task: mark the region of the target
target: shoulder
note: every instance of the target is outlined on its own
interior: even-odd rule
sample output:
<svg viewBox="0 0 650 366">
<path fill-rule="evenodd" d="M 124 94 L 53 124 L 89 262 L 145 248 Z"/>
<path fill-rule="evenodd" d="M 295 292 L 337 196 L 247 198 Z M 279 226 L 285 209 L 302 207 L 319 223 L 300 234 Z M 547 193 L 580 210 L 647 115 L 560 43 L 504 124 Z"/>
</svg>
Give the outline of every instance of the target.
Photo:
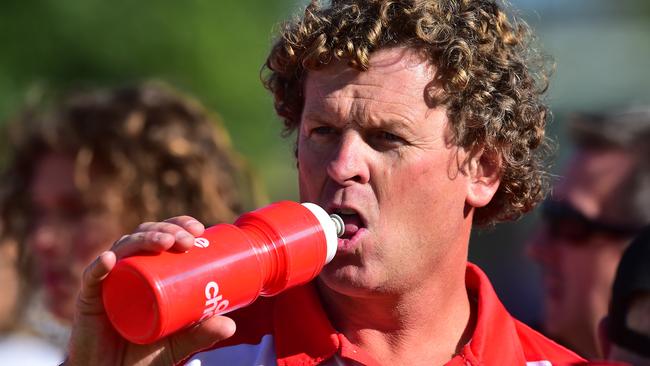
<svg viewBox="0 0 650 366">
<path fill-rule="evenodd" d="M 472 353 L 478 357 L 484 364 L 499 364 L 503 365 L 522 364 L 529 366 L 565 366 L 586 361 L 573 352 L 556 343 L 514 318 L 505 308 L 498 298 L 486 275 L 476 266 L 470 263 L 467 268 L 466 281 L 468 293 L 476 299 L 477 317 L 475 329 L 470 346 Z"/>
<path fill-rule="evenodd" d="M 561 365 L 570 365 L 579 364 L 586 361 L 574 352 L 551 340 L 518 320 L 514 319 L 515 328 L 523 350 L 525 357 L 529 364 L 539 360 L 546 360 L 546 363 L 539 363 L 540 366 Z"/>
</svg>

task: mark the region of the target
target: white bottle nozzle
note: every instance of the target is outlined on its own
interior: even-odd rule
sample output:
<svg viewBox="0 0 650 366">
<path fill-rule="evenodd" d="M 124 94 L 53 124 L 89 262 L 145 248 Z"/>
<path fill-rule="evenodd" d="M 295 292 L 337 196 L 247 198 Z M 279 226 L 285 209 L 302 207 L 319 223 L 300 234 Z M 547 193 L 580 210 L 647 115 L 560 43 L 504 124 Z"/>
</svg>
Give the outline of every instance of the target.
<svg viewBox="0 0 650 366">
<path fill-rule="evenodd" d="M 337 237 L 341 237 L 344 234 L 345 230 L 345 226 L 344 222 L 340 216 L 336 214 L 331 214 L 330 217 L 334 223 L 336 227 L 336 233 Z"/>
</svg>

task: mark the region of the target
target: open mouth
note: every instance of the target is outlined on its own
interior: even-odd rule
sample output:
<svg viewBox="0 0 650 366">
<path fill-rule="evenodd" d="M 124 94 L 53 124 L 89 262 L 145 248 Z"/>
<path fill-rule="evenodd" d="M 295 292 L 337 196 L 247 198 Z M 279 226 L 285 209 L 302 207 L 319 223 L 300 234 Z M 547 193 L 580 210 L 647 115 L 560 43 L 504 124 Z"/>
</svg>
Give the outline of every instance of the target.
<svg viewBox="0 0 650 366">
<path fill-rule="evenodd" d="M 363 219 L 359 213 L 355 210 L 351 208 L 336 208 L 329 211 L 340 216 L 344 223 L 345 229 L 344 233 L 339 239 L 351 239 L 360 229 L 365 228 L 365 224 Z"/>
</svg>

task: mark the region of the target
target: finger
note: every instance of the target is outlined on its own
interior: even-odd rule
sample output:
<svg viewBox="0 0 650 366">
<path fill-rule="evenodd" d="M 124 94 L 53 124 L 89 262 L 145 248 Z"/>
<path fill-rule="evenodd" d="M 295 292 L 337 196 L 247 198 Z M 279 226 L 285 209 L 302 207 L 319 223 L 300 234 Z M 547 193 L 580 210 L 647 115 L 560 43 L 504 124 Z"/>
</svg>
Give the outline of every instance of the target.
<svg viewBox="0 0 650 366">
<path fill-rule="evenodd" d="M 103 305 L 101 297 L 101 283 L 112 269 L 116 262 L 116 254 L 110 251 L 106 251 L 96 258 L 84 271 L 82 279 L 82 285 L 78 297 L 78 311 L 82 314 L 97 314 L 103 312 Z"/>
<path fill-rule="evenodd" d="M 205 229 L 205 226 L 191 216 L 178 216 L 164 221 L 169 225 L 173 225 L 184 229 L 176 232 L 175 235 L 176 241 L 172 249 L 180 252 L 184 252 L 190 249 L 194 244 L 196 237 L 204 233 Z"/>
<path fill-rule="evenodd" d="M 189 233 L 194 236 L 198 236 L 202 235 L 205 229 L 204 225 L 194 218 L 190 216 L 179 216 L 171 218 L 164 221 L 167 223 L 171 223 L 179 226 L 186 230 Z"/>
<path fill-rule="evenodd" d="M 136 230 L 136 232 L 141 231 L 146 231 L 159 230 L 170 225 L 174 226 L 174 225 L 186 230 L 191 234 L 197 236 L 202 234 L 204 230 L 204 225 L 194 218 L 190 216 L 185 215 L 183 216 L 178 216 L 168 219 L 163 222 L 147 222 L 140 224 Z"/>
<path fill-rule="evenodd" d="M 168 233 L 174 235 L 175 241 L 172 249 L 179 251 L 186 251 L 193 246 L 195 237 L 201 235 L 205 230 L 204 225 L 192 217 L 188 216 L 179 216 L 163 221 L 165 222 L 150 222 L 142 224 L 137 228 L 136 232 L 157 231 Z"/>
<path fill-rule="evenodd" d="M 174 234 L 157 231 L 146 231 L 144 232 L 138 232 L 129 235 L 125 235 L 112 245 L 111 251 L 113 251 L 118 259 L 133 255 L 139 252 L 152 252 L 156 253 L 168 250 L 174 245 L 176 238 Z M 180 232 L 185 230 L 179 228 Z"/>
<path fill-rule="evenodd" d="M 214 316 L 195 326 L 170 337 L 168 340 L 171 353 L 175 364 L 183 360 L 200 351 L 211 347 L 215 344 L 230 337 L 235 333 L 236 325 L 232 319 L 224 316 Z"/>
</svg>

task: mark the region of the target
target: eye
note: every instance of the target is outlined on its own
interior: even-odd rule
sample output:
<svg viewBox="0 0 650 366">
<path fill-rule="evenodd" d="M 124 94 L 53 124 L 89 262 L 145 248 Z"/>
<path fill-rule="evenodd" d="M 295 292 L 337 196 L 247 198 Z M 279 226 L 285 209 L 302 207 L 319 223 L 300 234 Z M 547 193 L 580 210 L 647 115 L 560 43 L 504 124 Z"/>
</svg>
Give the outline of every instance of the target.
<svg viewBox="0 0 650 366">
<path fill-rule="evenodd" d="M 379 133 L 379 137 L 384 140 L 386 141 L 393 142 L 403 142 L 404 140 L 400 137 L 396 135 L 389 132 L 388 132 L 383 131 Z"/>
<path fill-rule="evenodd" d="M 320 126 L 312 129 L 310 133 L 312 135 L 321 136 L 325 136 L 333 134 L 336 132 L 332 127 L 326 126 Z"/>
<path fill-rule="evenodd" d="M 336 140 L 338 135 L 339 135 L 339 131 L 335 128 L 330 126 L 324 125 L 321 125 L 314 127 L 308 131 L 308 139 L 315 143 L 319 143 L 320 144 L 324 143 L 328 143 Z"/>
<path fill-rule="evenodd" d="M 380 150 L 387 150 L 391 149 L 398 148 L 407 144 L 407 141 L 399 135 L 386 131 L 381 130 L 373 132 L 370 136 L 370 143 L 375 149 Z"/>
</svg>

